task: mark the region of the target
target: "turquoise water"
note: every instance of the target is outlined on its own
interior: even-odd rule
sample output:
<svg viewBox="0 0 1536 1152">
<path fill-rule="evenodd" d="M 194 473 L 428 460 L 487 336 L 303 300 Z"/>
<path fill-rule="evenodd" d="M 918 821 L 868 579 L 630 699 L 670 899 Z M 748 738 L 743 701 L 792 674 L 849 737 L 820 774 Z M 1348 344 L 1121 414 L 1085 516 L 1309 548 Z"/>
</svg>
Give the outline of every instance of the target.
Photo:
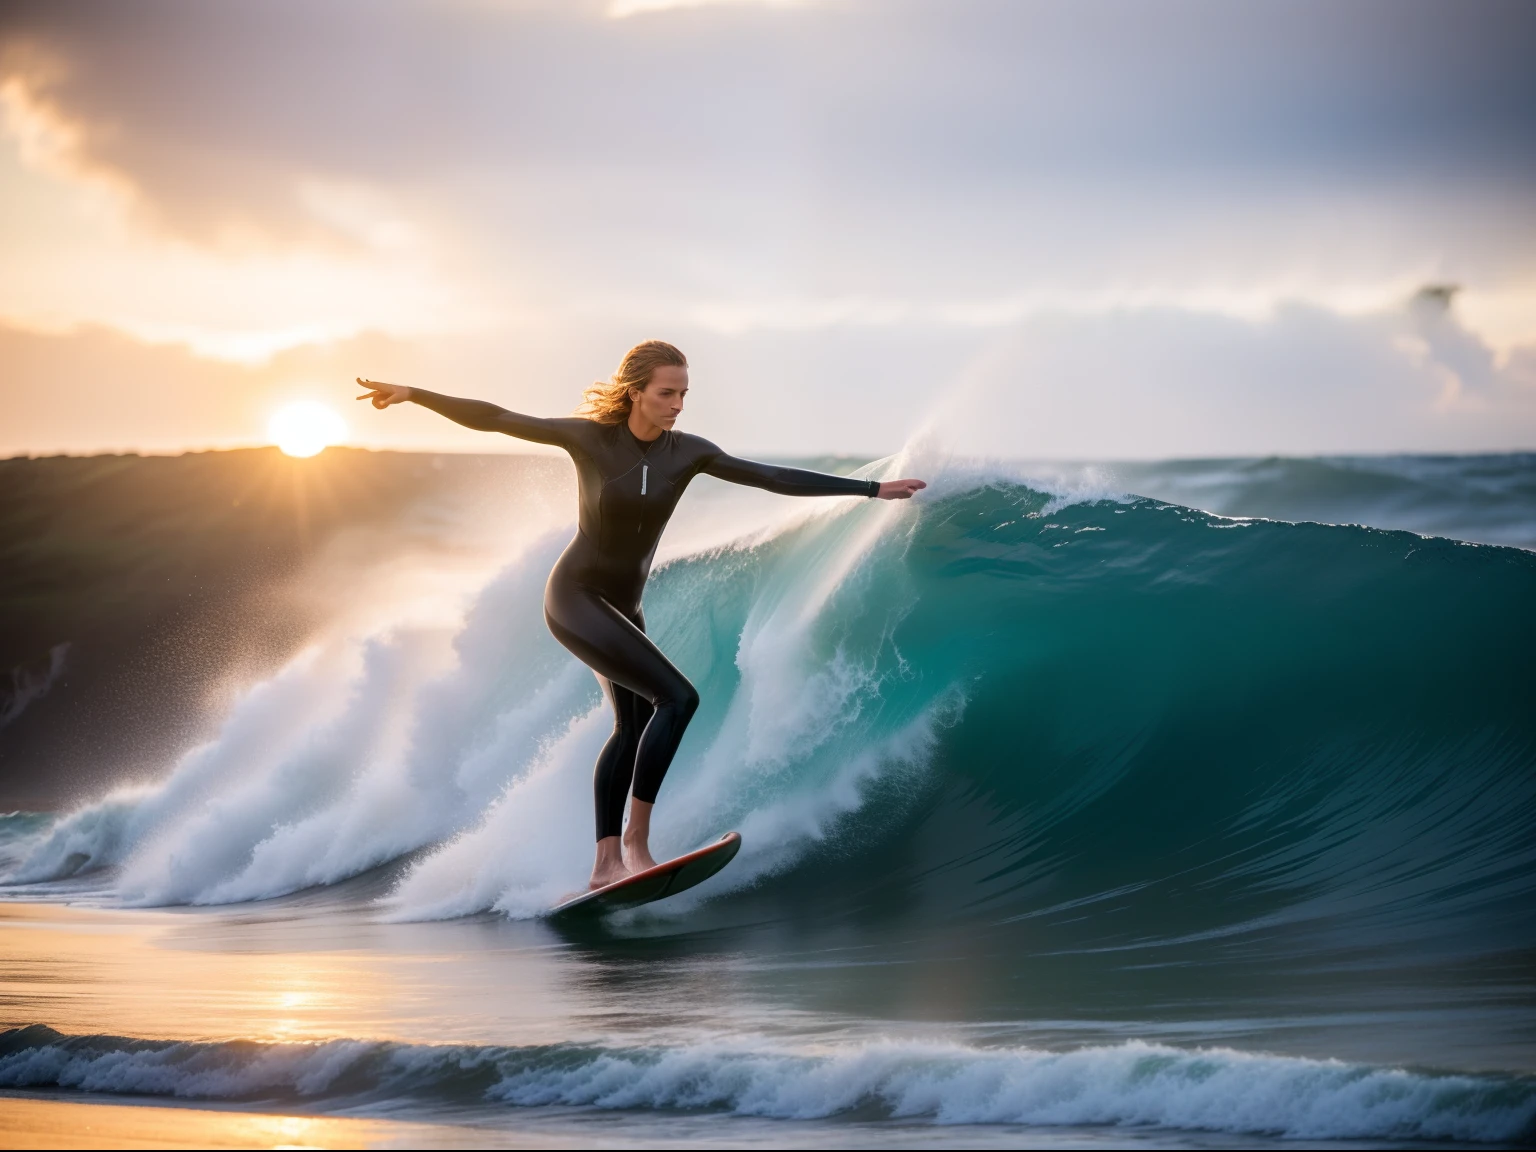
<svg viewBox="0 0 1536 1152">
<path fill-rule="evenodd" d="M 298 1100 L 315 1109 L 482 1110 L 487 1121 L 559 1106 L 578 1133 L 585 1115 L 738 1116 L 827 1123 L 828 1136 L 891 1143 L 918 1125 L 979 1124 L 977 1140 L 1063 1139 L 1121 1130 L 1176 1143 L 1204 1132 L 1313 1140 L 1529 1141 L 1536 1125 L 1536 552 L 1384 528 L 1227 517 L 1058 475 L 1051 482 L 952 470 L 909 508 L 850 502 L 675 558 L 655 575 L 646 603 L 652 631 L 705 699 L 657 808 L 660 848 L 680 851 L 733 826 L 745 837 L 740 860 L 692 895 L 559 937 L 536 914 L 581 881 L 588 861 L 587 772 L 605 731 L 593 684 L 545 635 L 536 605 L 559 532 L 533 545 L 480 592 L 461 631 L 383 630 L 305 657 L 232 704 L 221 732 L 155 785 L 90 802 L 62 818 L 15 817 L 4 827 L 12 898 L 71 899 L 104 908 L 194 906 L 203 945 L 248 908 L 283 926 L 285 944 L 367 924 L 447 960 L 474 934 L 477 959 L 438 976 L 485 988 L 485 1026 L 339 1025 L 301 1045 L 235 1035 L 57 1034 L 13 1004 L 0 1054 L 0 1084 L 204 1099 Z M 1451 491 L 1445 460 L 1415 464 L 1440 494 L 1418 500 L 1444 526 L 1462 499 L 1471 536 L 1532 524 L 1530 456 L 1467 462 L 1457 482 L 1475 488 L 1503 468 L 1498 509 Z M 535 955 L 604 1012 L 530 1008 L 517 989 Z M 1165 465 L 1158 484 L 1198 488 L 1211 472 Z"/>
</svg>

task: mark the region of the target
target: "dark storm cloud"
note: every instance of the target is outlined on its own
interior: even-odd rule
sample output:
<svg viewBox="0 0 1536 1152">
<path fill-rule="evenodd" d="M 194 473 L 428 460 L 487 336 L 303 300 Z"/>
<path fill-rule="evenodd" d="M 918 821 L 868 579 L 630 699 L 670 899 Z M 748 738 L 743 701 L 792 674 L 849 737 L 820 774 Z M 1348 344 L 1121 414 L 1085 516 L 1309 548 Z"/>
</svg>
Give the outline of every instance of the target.
<svg viewBox="0 0 1536 1152">
<path fill-rule="evenodd" d="M 90 157 L 128 174 L 168 221 L 192 227 L 232 213 L 278 225 L 302 218 L 292 199 L 295 175 L 425 185 L 488 169 L 558 184 L 682 176 L 701 191 L 757 183 L 817 216 L 856 196 L 919 206 L 1040 181 L 1120 181 L 1175 172 L 1179 179 L 1529 179 L 1536 171 L 1536 7 L 1526 3 L 1402 0 L 1344 3 L 846 3 L 781 8 L 734 4 L 606 20 L 601 5 L 158 0 L 111 4 L 50 0 L 4 7 L 5 66 L 23 74 L 48 55 L 67 66 L 53 81 L 38 71 L 40 93 L 86 127 Z"/>
</svg>

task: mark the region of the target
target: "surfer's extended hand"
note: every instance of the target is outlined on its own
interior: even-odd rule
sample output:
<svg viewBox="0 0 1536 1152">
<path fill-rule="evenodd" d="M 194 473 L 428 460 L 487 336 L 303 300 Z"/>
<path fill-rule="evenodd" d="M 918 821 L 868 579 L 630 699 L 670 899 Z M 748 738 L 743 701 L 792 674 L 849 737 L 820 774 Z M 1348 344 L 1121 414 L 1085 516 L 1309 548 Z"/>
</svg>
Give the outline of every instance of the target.
<svg viewBox="0 0 1536 1152">
<path fill-rule="evenodd" d="M 919 479 L 902 479 L 881 482 L 877 498 L 889 500 L 909 499 L 918 491 L 927 487 L 927 483 Z"/>
<path fill-rule="evenodd" d="M 375 408 L 382 410 L 392 405 L 408 401 L 412 397 L 410 387 L 378 382 L 357 378 L 357 385 L 370 390 L 355 398 L 359 400 L 371 400 Z"/>
</svg>

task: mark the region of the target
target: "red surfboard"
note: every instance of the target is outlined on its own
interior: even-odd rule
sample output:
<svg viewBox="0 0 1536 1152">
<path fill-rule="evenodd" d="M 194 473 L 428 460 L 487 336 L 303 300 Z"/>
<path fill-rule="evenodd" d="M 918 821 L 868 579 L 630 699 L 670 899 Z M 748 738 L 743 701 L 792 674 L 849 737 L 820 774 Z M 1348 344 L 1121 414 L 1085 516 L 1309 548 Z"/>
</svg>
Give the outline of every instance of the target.
<svg viewBox="0 0 1536 1152">
<path fill-rule="evenodd" d="M 610 885 L 575 896 L 554 907 L 546 916 L 553 920 L 583 919 L 653 902 L 694 887 L 723 869 L 736 855 L 742 845 L 739 833 L 733 831 L 725 834 L 714 843 L 629 876 Z"/>
</svg>

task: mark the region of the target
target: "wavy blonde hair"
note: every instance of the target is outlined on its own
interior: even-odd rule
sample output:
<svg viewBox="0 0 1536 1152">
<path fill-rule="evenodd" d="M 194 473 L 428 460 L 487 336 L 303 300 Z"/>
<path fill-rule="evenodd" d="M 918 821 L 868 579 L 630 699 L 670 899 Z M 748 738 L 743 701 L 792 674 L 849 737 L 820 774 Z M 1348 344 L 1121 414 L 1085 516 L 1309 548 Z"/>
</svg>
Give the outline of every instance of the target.
<svg viewBox="0 0 1536 1152">
<path fill-rule="evenodd" d="M 631 389 L 642 391 L 650 382 L 655 370 L 663 366 L 687 367 L 687 359 L 675 345 L 658 340 L 647 340 L 632 347 L 625 355 L 609 380 L 596 382 L 584 391 L 582 404 L 575 413 L 601 424 L 618 424 L 627 421 L 633 404 L 629 394 Z"/>
</svg>

